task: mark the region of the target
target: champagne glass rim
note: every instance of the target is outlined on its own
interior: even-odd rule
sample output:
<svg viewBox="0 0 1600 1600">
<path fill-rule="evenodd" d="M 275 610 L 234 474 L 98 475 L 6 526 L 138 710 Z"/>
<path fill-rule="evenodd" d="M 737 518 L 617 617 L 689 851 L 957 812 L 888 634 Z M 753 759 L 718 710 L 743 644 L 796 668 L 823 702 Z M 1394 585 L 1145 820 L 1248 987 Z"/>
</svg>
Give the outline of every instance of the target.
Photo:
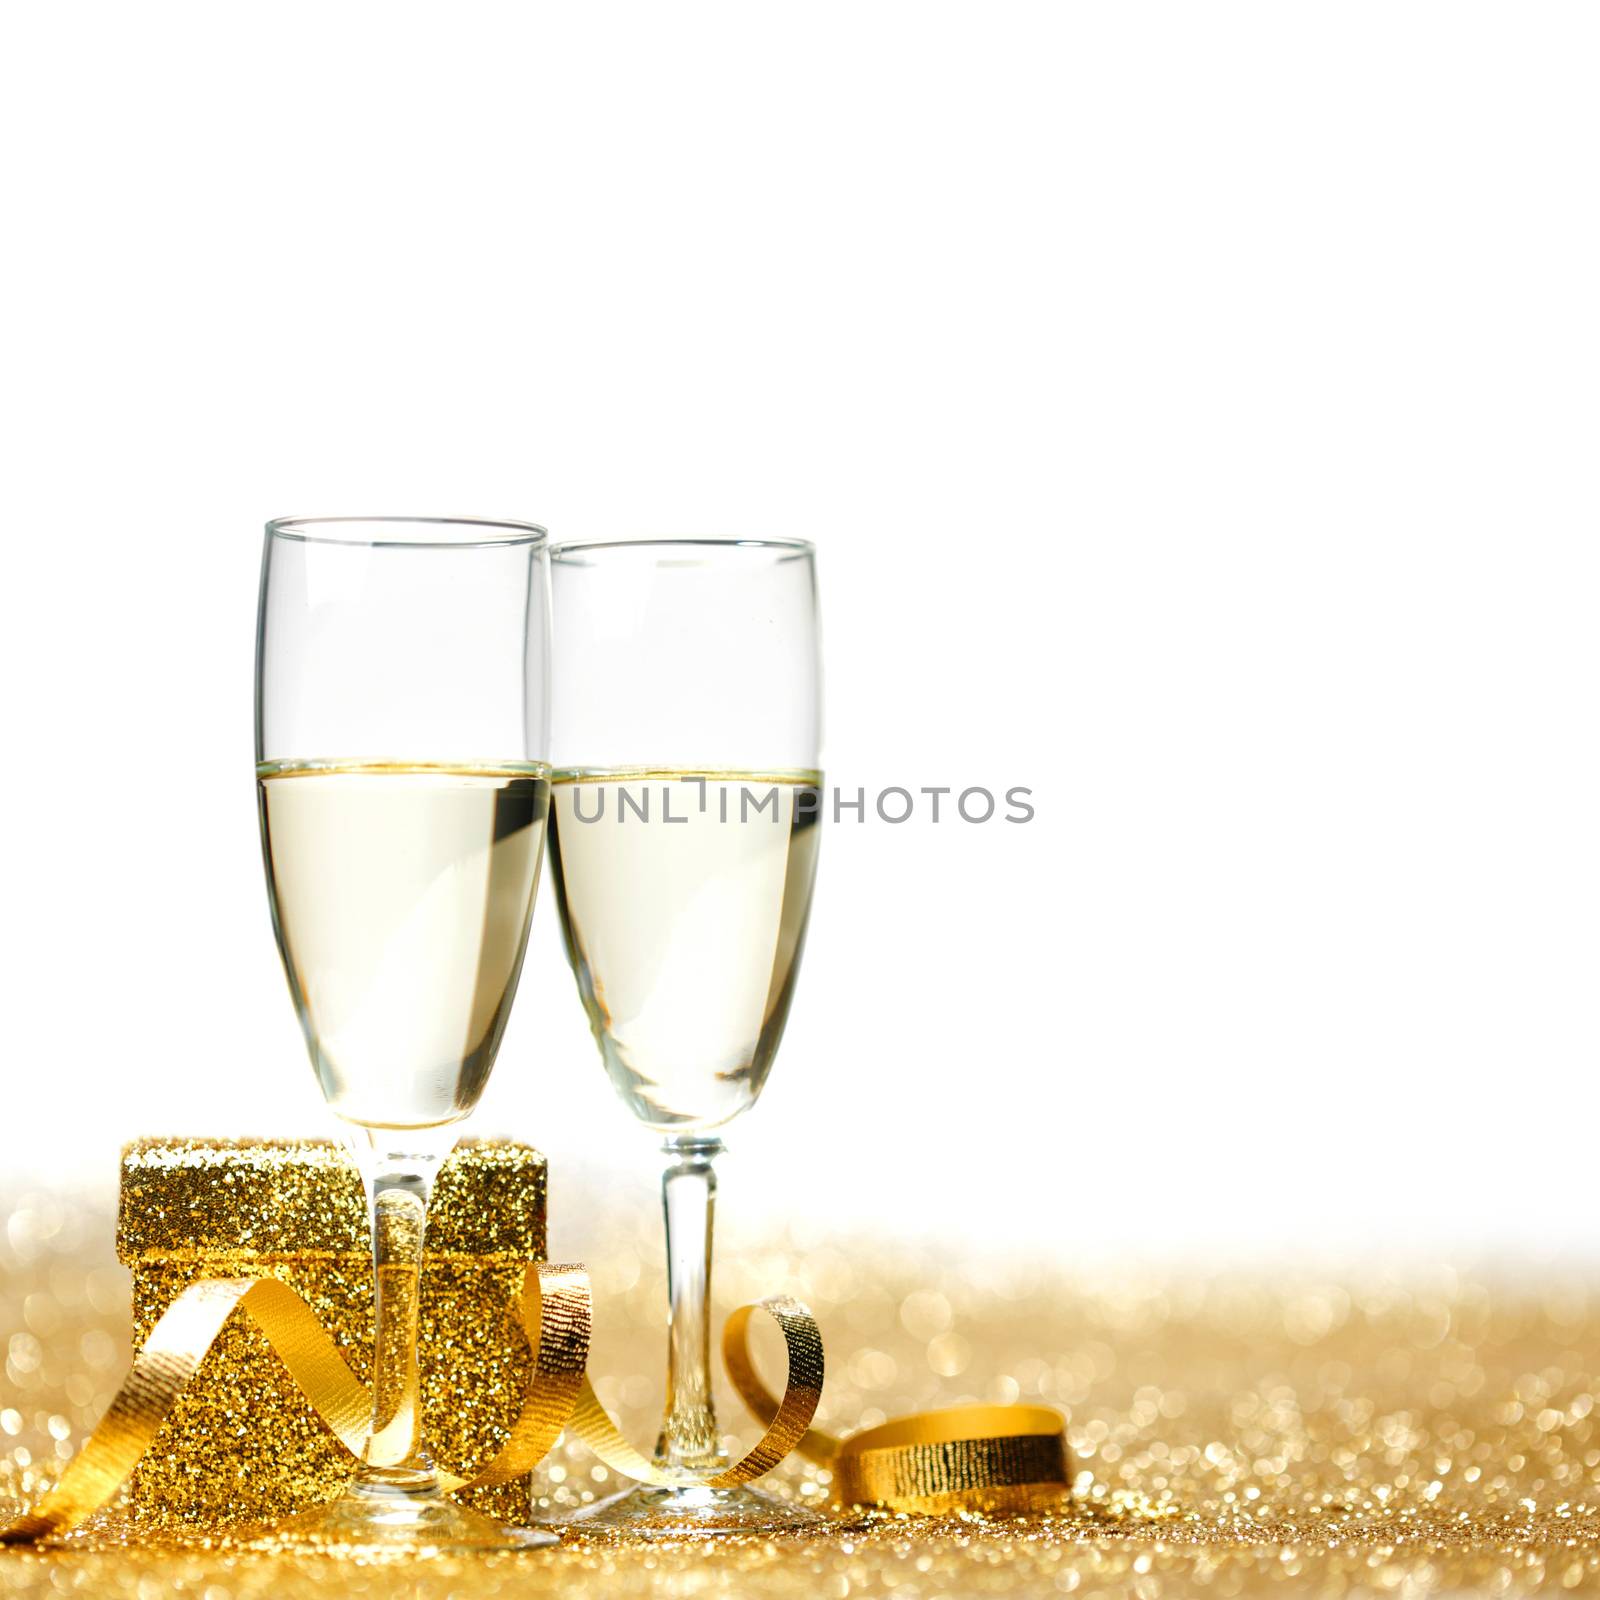
<svg viewBox="0 0 1600 1600">
<path fill-rule="evenodd" d="M 267 536 L 303 542 L 383 547 L 456 548 L 493 545 L 542 545 L 548 540 L 547 530 L 537 524 L 501 519 L 452 516 L 359 515 L 355 516 L 294 516 L 274 518 L 266 523 Z"/>
<path fill-rule="evenodd" d="M 809 540 L 785 538 L 745 538 L 674 537 L 670 538 L 623 539 L 586 541 L 567 541 L 549 547 L 551 562 L 577 563 L 593 553 L 609 552 L 690 550 L 695 549 L 768 551 L 777 553 L 778 560 L 805 559 L 815 555 L 815 545 Z"/>
</svg>

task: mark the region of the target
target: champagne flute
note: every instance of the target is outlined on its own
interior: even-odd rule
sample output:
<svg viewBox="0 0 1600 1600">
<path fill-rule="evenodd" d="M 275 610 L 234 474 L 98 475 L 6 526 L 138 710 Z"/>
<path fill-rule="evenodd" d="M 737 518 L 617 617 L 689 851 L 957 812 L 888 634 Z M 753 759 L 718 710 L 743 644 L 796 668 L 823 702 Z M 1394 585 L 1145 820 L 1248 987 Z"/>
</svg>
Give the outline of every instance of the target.
<svg viewBox="0 0 1600 1600">
<path fill-rule="evenodd" d="M 557 546 L 552 549 L 555 644 L 551 860 L 566 948 L 605 1068 L 630 1111 L 665 1140 L 663 1191 L 669 1275 L 669 1389 L 655 1460 L 675 1481 L 666 1487 L 639 1486 L 579 1514 L 584 1524 L 666 1534 L 767 1529 L 816 1520 L 806 1511 L 749 1488 L 711 1488 L 704 1480 L 723 1466 L 709 1373 L 709 1280 L 718 1129 L 755 1103 L 767 1078 L 787 1017 L 805 933 L 815 869 L 819 813 L 820 672 L 814 553 L 806 542 L 675 540 Z"/>
<path fill-rule="evenodd" d="M 417 1356 L 419 1275 L 431 1181 L 488 1080 L 516 989 L 538 880 L 547 813 L 548 556 L 544 530 L 526 524 L 427 518 L 287 518 L 267 524 L 258 621 L 256 720 L 259 817 L 274 929 L 316 1076 L 358 1159 L 372 1216 L 375 1280 L 372 1431 L 361 1467 L 341 1497 L 295 1518 L 275 1535 L 322 1547 L 519 1548 L 555 1542 L 548 1533 L 509 1529 L 445 1497 L 421 1437 Z"/>
</svg>

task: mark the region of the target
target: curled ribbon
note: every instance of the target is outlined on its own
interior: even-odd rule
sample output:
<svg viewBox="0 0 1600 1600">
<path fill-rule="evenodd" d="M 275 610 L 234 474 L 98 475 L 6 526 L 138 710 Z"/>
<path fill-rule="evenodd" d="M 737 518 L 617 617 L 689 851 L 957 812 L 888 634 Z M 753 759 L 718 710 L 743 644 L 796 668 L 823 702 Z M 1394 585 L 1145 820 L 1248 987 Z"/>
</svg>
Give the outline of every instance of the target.
<svg viewBox="0 0 1600 1600">
<path fill-rule="evenodd" d="M 793 1446 L 807 1459 L 832 1470 L 834 1498 L 843 1506 L 878 1506 L 897 1511 L 930 1514 L 964 1511 L 1010 1514 L 1053 1508 L 1068 1494 L 1070 1460 L 1061 1414 L 1048 1407 L 1015 1405 L 965 1405 L 894 1419 L 841 1440 L 807 1427 Z M 756 1371 L 748 1343 L 749 1306 L 731 1316 L 723 1333 L 723 1357 L 729 1376 L 742 1399 L 760 1422 L 782 1410 Z"/>
<path fill-rule="evenodd" d="M 100 1423 L 54 1485 L 34 1507 L 0 1526 L 0 1545 L 30 1543 L 66 1532 L 106 1505 L 123 1485 L 229 1319 L 239 1311 L 251 1316 L 322 1419 L 358 1460 L 367 1442 L 372 1406 L 370 1391 L 350 1370 L 315 1315 L 295 1291 L 275 1278 L 204 1280 L 186 1287 L 157 1321 Z M 446 1491 L 503 1483 L 529 1473 L 569 1425 L 603 1461 L 628 1475 L 658 1486 L 677 1481 L 629 1446 L 596 1398 L 585 1374 L 592 1320 L 588 1274 L 579 1266 L 531 1264 L 524 1273 L 519 1307 L 535 1362 L 520 1412 L 500 1453 L 474 1475 L 439 1473 Z M 821 1337 L 807 1308 L 786 1296 L 736 1312 L 741 1330 L 758 1308 L 776 1319 L 789 1349 L 789 1378 L 760 1441 L 746 1456 L 708 1481 L 719 1486 L 747 1482 L 775 1466 L 805 1436 L 820 1397 L 823 1368 Z"/>
<path fill-rule="evenodd" d="M 897 1419 L 840 1440 L 810 1427 L 821 1395 L 825 1359 L 818 1325 L 803 1303 L 782 1295 L 736 1310 L 723 1329 L 723 1356 L 734 1385 L 765 1431 L 742 1459 L 704 1480 L 712 1487 L 730 1487 L 762 1476 L 794 1450 L 832 1471 L 838 1502 L 929 1514 L 961 1510 L 1009 1513 L 1049 1508 L 1067 1493 L 1069 1460 L 1059 1413 L 1034 1406 L 964 1406 Z M 322 1419 L 358 1460 L 368 1439 L 371 1393 L 349 1369 L 328 1333 L 296 1291 L 274 1278 L 231 1278 L 200 1281 L 187 1287 L 159 1318 L 99 1425 L 37 1505 L 0 1526 L 0 1544 L 30 1543 L 66 1532 L 108 1503 L 127 1479 L 229 1319 L 239 1311 L 251 1316 Z M 609 1468 L 658 1487 L 681 1481 L 628 1444 L 600 1404 L 585 1373 L 593 1318 L 587 1274 L 580 1266 L 533 1264 L 526 1269 L 518 1301 L 534 1361 L 521 1409 L 500 1452 L 474 1475 L 440 1472 L 446 1491 L 504 1483 L 529 1473 L 568 1426 Z M 775 1399 L 757 1372 L 749 1347 L 749 1326 L 758 1309 L 773 1317 L 785 1339 L 788 1370 L 782 1397 Z"/>
</svg>

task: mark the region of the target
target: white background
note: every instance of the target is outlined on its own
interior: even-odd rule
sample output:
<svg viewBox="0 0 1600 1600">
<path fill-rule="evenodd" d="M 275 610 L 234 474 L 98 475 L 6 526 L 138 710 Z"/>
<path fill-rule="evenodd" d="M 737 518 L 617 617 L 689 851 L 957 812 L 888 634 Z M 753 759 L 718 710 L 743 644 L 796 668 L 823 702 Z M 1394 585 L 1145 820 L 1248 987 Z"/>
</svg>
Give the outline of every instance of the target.
<svg viewBox="0 0 1600 1600">
<path fill-rule="evenodd" d="M 1565 4 L 684 5 L 58 4 L 7 8 L 0 31 L 4 192 L 0 644 L 4 689 L 3 1144 L 12 1180 L 107 1181 L 133 1133 L 319 1131 L 325 1124 L 271 940 L 255 833 L 250 707 L 260 523 L 276 512 L 461 512 L 534 518 L 560 536 L 803 535 L 819 544 L 829 680 L 826 767 L 840 786 L 1030 785 L 1033 824 L 833 827 L 790 1032 L 763 1104 L 732 1132 L 723 1204 L 753 1226 L 786 1210 L 849 1226 L 1043 1244 L 1060 1256 L 1600 1247 L 1593 1174 L 1600 837 L 1597 427 L 1600 423 L 1600 12 Z M 607 1169 L 648 1194 L 653 1153 L 603 1081 L 543 895 L 519 1003 L 479 1124 L 532 1138 L 556 1164 L 558 1247 L 592 1244 L 560 1199 L 562 1176 Z"/>
</svg>

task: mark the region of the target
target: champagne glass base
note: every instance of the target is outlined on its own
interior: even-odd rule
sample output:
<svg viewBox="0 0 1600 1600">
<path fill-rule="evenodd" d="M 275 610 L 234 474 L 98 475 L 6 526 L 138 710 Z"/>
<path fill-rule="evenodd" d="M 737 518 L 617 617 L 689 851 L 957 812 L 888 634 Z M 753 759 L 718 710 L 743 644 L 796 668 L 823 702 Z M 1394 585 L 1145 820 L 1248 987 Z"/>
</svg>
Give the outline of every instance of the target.
<svg viewBox="0 0 1600 1600">
<path fill-rule="evenodd" d="M 388 1554 L 410 1557 L 459 1552 L 523 1551 L 557 1545 L 558 1537 L 544 1529 L 511 1527 L 453 1501 L 434 1490 L 418 1491 L 380 1483 L 356 1481 L 339 1498 L 297 1515 L 270 1531 L 259 1543 L 269 1548 L 369 1556 Z"/>
<path fill-rule="evenodd" d="M 563 1525 L 576 1532 L 611 1531 L 648 1539 L 665 1539 L 737 1534 L 802 1533 L 820 1528 L 825 1520 L 816 1513 L 750 1487 L 714 1488 L 699 1483 L 658 1487 L 639 1485 L 568 1516 Z"/>
</svg>

